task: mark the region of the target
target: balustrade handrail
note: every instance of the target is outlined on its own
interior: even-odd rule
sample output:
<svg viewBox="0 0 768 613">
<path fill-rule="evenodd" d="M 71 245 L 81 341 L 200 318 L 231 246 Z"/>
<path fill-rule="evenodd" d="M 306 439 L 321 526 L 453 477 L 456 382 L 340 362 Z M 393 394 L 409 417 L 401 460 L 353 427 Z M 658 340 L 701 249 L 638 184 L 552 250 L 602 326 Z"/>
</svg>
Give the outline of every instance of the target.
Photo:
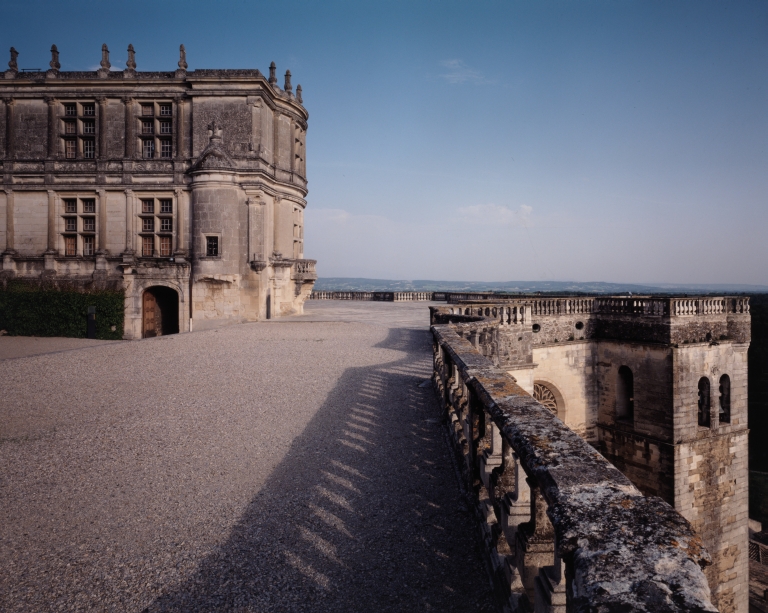
<svg viewBox="0 0 768 613">
<path fill-rule="evenodd" d="M 490 499 L 498 526 L 504 526 L 502 509 L 529 483 L 532 504 L 525 534 L 547 534 L 539 525 L 548 518 L 555 539 L 552 566 L 540 567 L 533 604 L 535 610 L 598 611 L 716 611 L 709 598 L 710 592 L 702 567 L 711 562 L 700 538 L 685 519 L 660 498 L 643 496 L 620 471 L 514 382 L 513 378 L 482 355 L 449 324 L 432 326 L 435 347 L 433 380 L 441 403 L 453 416 L 467 463 L 468 487 L 485 486 L 484 495 L 475 499 Z M 495 542 L 492 550 L 514 552 L 515 544 Z M 552 607 L 557 594 L 563 596 L 560 607 Z M 540 513 L 535 504 L 547 504 L 546 514 Z M 521 480 L 518 469 L 522 469 L 528 479 Z M 479 474 L 490 466 L 494 472 Z"/>
</svg>

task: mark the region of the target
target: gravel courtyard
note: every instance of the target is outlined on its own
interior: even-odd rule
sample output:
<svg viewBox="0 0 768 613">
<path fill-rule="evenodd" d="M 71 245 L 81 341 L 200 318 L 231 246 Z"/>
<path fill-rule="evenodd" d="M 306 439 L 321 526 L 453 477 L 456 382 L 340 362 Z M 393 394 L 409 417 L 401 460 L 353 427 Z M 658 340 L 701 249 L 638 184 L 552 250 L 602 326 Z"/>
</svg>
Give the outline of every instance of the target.
<svg viewBox="0 0 768 613">
<path fill-rule="evenodd" d="M 493 611 L 488 582 L 474 538 L 471 516 L 464 509 L 442 432 L 432 388 L 419 386 L 431 375 L 431 352 L 426 303 L 308 302 L 305 316 L 138 341 L 104 343 L 0 338 L 0 611 L 245 611 L 264 612 Z"/>
</svg>

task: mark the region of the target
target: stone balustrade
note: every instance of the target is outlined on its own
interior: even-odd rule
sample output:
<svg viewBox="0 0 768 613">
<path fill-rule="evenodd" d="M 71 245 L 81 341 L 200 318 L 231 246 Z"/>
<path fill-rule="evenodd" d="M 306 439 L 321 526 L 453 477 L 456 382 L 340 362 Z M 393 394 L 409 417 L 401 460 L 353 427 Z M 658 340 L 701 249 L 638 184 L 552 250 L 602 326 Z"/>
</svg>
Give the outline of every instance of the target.
<svg viewBox="0 0 768 613">
<path fill-rule="evenodd" d="M 433 382 L 456 449 L 463 485 L 477 512 L 496 590 L 507 611 L 566 612 L 607 611 L 715 611 L 702 567 L 709 563 L 709 556 L 688 522 L 661 499 L 644 497 L 621 472 L 515 383 L 514 379 L 478 351 L 456 328 L 465 327 L 464 335 L 490 334 L 501 322 L 475 320 L 476 324 L 433 324 L 434 352 Z M 442 315 L 454 318 L 480 317 L 463 312 Z"/>
<path fill-rule="evenodd" d="M 316 275 L 316 260 L 304 259 L 297 259 L 293 261 L 293 269 L 296 274 L 309 275 Z"/>
<path fill-rule="evenodd" d="M 394 302 L 407 301 L 422 301 L 445 300 L 445 293 L 423 292 L 369 292 L 347 291 L 315 291 L 310 295 L 310 299 L 319 300 L 349 300 L 382 301 Z"/>
</svg>

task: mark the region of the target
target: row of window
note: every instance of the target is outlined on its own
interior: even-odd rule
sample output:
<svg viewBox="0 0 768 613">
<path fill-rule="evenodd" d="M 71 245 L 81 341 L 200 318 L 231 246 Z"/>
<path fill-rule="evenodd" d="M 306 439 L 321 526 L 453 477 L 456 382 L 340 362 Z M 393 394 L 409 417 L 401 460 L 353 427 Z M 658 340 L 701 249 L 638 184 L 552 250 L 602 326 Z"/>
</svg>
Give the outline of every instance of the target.
<svg viewBox="0 0 768 613">
<path fill-rule="evenodd" d="M 141 207 L 139 215 L 140 222 L 141 256 L 146 257 L 170 257 L 173 251 L 174 208 L 172 198 L 141 198 L 140 203 Z M 96 209 L 96 198 L 63 198 L 63 225 L 64 255 L 70 257 L 95 255 Z"/>
<path fill-rule="evenodd" d="M 616 414 L 618 420 L 630 421 L 634 420 L 634 387 L 633 374 L 630 368 L 626 366 L 620 366 L 618 373 L 616 404 Z M 698 425 L 704 427 L 711 427 L 711 400 L 710 379 L 702 376 L 698 383 Z M 718 417 L 719 423 L 730 423 L 731 417 L 731 388 L 729 375 L 725 374 L 720 377 L 719 384 L 719 412 Z"/>
<path fill-rule="evenodd" d="M 173 112 L 172 103 L 158 102 L 141 103 L 140 117 L 137 118 L 140 150 L 143 159 L 169 159 L 173 157 L 173 142 L 171 137 L 174 133 L 172 116 Z M 64 103 L 64 116 L 60 128 L 65 159 L 95 159 L 95 138 L 97 130 L 95 119 L 95 103 Z"/>
</svg>

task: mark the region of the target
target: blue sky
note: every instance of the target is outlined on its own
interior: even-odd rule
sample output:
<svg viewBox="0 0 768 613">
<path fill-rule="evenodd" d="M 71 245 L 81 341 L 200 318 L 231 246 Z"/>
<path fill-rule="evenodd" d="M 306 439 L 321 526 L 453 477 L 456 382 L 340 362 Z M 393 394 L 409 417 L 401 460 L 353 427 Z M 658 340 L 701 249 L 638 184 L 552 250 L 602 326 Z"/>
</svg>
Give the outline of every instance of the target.
<svg viewBox="0 0 768 613">
<path fill-rule="evenodd" d="M 307 149 L 309 188 L 305 235 L 305 257 L 317 258 L 320 276 L 493 281 L 514 280 L 594 280 L 647 283 L 768 283 L 768 2 L 454 2 L 448 1 L 372 2 L 50 2 L 6 0 L 0 28 L 0 48 L 17 48 L 20 67 L 48 67 L 50 44 L 58 44 L 63 71 L 97 67 L 102 42 L 109 44 L 113 66 L 123 67 L 128 43 L 135 45 L 138 70 L 175 70 L 179 43 L 185 43 L 189 68 L 267 68 L 274 59 L 280 75 L 289 67 L 295 87 L 300 82 L 310 116 Z"/>
</svg>

